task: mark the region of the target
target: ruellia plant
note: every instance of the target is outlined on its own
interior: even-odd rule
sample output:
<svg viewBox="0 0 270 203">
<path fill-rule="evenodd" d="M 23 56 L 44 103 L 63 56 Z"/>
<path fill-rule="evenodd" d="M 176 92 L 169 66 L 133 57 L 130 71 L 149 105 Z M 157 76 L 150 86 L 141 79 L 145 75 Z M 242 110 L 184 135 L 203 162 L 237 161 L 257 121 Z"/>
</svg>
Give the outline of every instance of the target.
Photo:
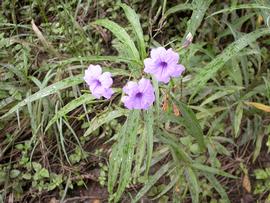
<svg viewBox="0 0 270 203">
<path fill-rule="evenodd" d="M 215 165 L 209 166 L 206 162 L 206 152 L 213 149 L 213 145 L 223 148 L 217 140 L 211 139 L 203 133 L 200 123 L 191 109 L 184 103 L 189 98 L 183 98 L 179 91 L 182 83 L 185 67 L 180 62 L 179 53 L 171 48 L 161 47 L 152 47 L 148 55 L 138 15 L 126 4 L 120 4 L 126 15 L 133 29 L 135 41 L 126 30 L 108 19 L 97 20 L 94 24 L 107 28 L 116 36 L 118 52 L 124 54 L 128 71 L 128 80 L 125 85 L 112 88 L 113 84 L 112 73 L 102 71 L 101 65 L 90 65 L 84 75 L 84 80 L 89 87 L 91 94 L 97 99 L 110 99 L 120 94 L 120 101 L 116 117 L 109 113 L 106 118 L 100 118 L 107 121 L 125 115 L 126 119 L 123 125 L 112 139 L 114 143 L 110 154 L 107 185 L 111 202 L 119 202 L 125 189 L 136 183 L 140 183 L 144 185 L 131 201 L 136 202 L 152 188 L 161 177 L 165 177 L 171 182 L 153 199 L 157 199 L 173 188 L 180 188 L 174 191 L 175 196 L 179 196 L 179 201 L 182 194 L 189 192 L 194 203 L 199 202 L 199 196 L 202 191 L 199 185 L 199 179 L 204 176 L 215 188 L 225 202 L 230 200 L 214 175 L 220 175 L 232 178 L 236 178 L 221 170 Z M 184 50 L 192 42 L 192 34 L 188 33 L 180 50 Z M 164 160 L 168 156 L 172 156 L 172 160 L 165 162 L 152 173 L 149 168 L 154 167 L 159 162 Z M 167 128 L 176 124 L 182 126 L 173 132 Z M 92 127 L 86 131 L 85 136 L 89 136 L 92 131 Z M 125 59 L 119 56 L 118 61 Z"/>
</svg>

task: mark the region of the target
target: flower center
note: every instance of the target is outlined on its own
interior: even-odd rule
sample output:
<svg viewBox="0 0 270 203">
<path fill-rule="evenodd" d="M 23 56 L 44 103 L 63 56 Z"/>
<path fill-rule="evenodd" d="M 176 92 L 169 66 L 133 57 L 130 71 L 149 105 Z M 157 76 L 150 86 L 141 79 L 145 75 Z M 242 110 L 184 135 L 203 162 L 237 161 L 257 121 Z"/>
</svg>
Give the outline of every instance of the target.
<svg viewBox="0 0 270 203">
<path fill-rule="evenodd" d="M 100 86 L 101 86 L 101 82 L 98 80 L 95 81 L 97 87 Z"/>
<path fill-rule="evenodd" d="M 168 64 L 165 62 L 163 61 L 159 63 L 159 66 L 163 68 L 166 68 Z"/>
<path fill-rule="evenodd" d="M 136 93 L 135 97 L 139 99 L 142 98 L 143 94 L 144 93 L 139 92 L 137 93 Z"/>
</svg>

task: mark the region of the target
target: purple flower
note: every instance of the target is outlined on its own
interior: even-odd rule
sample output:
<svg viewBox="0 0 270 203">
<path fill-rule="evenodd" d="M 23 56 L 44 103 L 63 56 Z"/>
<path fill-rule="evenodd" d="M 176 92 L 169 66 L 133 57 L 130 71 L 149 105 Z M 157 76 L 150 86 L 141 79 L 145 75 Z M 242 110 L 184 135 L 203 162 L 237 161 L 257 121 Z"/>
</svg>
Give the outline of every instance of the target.
<svg viewBox="0 0 270 203">
<path fill-rule="evenodd" d="M 123 90 L 127 95 L 122 98 L 122 102 L 124 102 L 124 106 L 129 109 L 142 109 L 146 110 L 147 109 L 152 105 L 155 100 L 154 88 L 153 87 L 149 79 L 142 78 L 138 83 L 136 82 L 131 81 L 127 83 Z"/>
<path fill-rule="evenodd" d="M 85 72 L 84 80 L 88 85 L 93 96 L 98 99 L 102 96 L 108 99 L 112 96 L 113 92 L 114 91 L 110 88 L 113 82 L 112 78 L 111 77 L 111 73 L 107 72 L 102 73 L 102 70 L 100 66 L 98 65 L 90 65 L 86 71 Z"/>
<path fill-rule="evenodd" d="M 150 54 L 152 58 L 147 58 L 143 61 L 145 66 L 144 71 L 151 74 L 155 76 L 157 80 L 166 83 L 168 83 L 171 77 L 176 77 L 180 76 L 185 69 L 183 65 L 179 64 L 178 65 L 179 55 L 171 49 L 166 50 L 165 48 L 161 47 L 153 49 L 152 49 Z"/>
</svg>

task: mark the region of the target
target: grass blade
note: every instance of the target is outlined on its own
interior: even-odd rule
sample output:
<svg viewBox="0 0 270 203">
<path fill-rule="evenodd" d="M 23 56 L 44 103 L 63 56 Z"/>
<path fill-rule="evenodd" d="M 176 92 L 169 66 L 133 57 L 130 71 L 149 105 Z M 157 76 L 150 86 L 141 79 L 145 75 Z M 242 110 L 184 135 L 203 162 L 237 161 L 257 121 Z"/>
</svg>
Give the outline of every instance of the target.
<svg viewBox="0 0 270 203">
<path fill-rule="evenodd" d="M 115 197 L 114 202 L 119 202 L 120 198 L 126 187 L 129 183 L 131 179 L 131 171 L 134 154 L 134 151 L 136 142 L 137 134 L 137 130 L 139 122 L 139 111 L 135 110 L 133 114 L 133 118 L 134 119 L 130 120 L 130 125 L 127 126 L 127 130 L 125 134 L 124 141 L 125 139 L 124 145 L 123 145 L 118 149 L 122 149 L 122 154 L 121 158 L 122 160 L 120 173 L 119 178 L 119 182 L 117 190 L 115 194 Z"/>
<path fill-rule="evenodd" d="M 164 165 L 151 177 L 150 177 L 148 182 L 144 184 L 143 188 L 140 190 L 132 201 L 132 203 L 135 203 L 139 201 L 151 188 L 162 176 L 164 176 L 165 173 L 171 168 L 172 164 L 172 162 L 170 162 Z"/>
<path fill-rule="evenodd" d="M 142 60 L 146 57 L 146 53 L 143 33 L 139 18 L 139 17 L 134 10 L 125 4 L 121 3 L 120 4 L 121 8 L 123 9 L 127 18 L 132 26 L 134 32 L 136 36 Z"/>
<path fill-rule="evenodd" d="M 198 182 L 197 177 L 195 173 L 192 169 L 192 168 L 189 167 L 185 169 L 185 176 L 188 183 L 190 194 L 192 199 L 192 203 L 199 203 L 199 198 L 200 188 Z"/>
<path fill-rule="evenodd" d="M 145 113 L 144 117 L 145 123 L 145 134 L 147 138 L 147 147 L 146 162 L 146 166 L 145 175 L 147 176 L 149 172 L 150 167 L 152 158 L 153 146 L 153 130 L 154 118 L 152 109 L 149 110 L 149 111 Z"/>
<path fill-rule="evenodd" d="M 58 111 L 57 112 L 54 116 L 49 122 L 45 130 L 46 131 L 48 130 L 53 123 L 61 117 L 65 116 L 66 114 L 83 104 L 94 99 L 95 98 L 91 95 L 89 94 L 85 94 L 73 100 L 67 104 L 62 108 Z"/>
<path fill-rule="evenodd" d="M 22 107 L 26 105 L 27 103 L 32 102 L 47 96 L 57 92 L 61 90 L 72 86 L 77 85 L 83 82 L 82 75 L 76 75 L 78 76 L 73 76 L 65 79 L 61 81 L 55 83 L 51 85 L 50 85 L 43 89 L 26 98 L 10 109 L 7 113 L 0 117 L 0 119 L 2 119 L 10 115 L 18 110 Z"/>
<path fill-rule="evenodd" d="M 118 110 L 110 111 L 101 115 L 100 117 L 96 117 L 93 121 L 92 120 L 89 127 L 86 131 L 83 136 L 85 137 L 89 135 L 94 131 L 100 127 L 102 125 L 109 122 L 114 119 L 122 116 L 126 114 L 126 110 L 120 109 Z"/>
<path fill-rule="evenodd" d="M 202 21 L 205 15 L 206 11 L 209 7 L 213 0 L 193 0 L 192 3 L 193 12 L 191 17 L 189 21 L 188 22 L 188 26 L 187 28 L 184 36 L 188 36 L 186 35 L 189 33 L 191 33 L 193 37 L 195 35 L 196 31 L 201 24 Z M 182 40 L 182 44 L 185 40 L 185 37 Z"/>
<path fill-rule="evenodd" d="M 203 88 L 208 80 L 215 76 L 216 72 L 221 68 L 222 68 L 225 63 L 231 58 L 236 56 L 239 51 L 240 51 L 258 38 L 265 35 L 270 34 L 270 30 L 267 28 L 262 28 L 245 35 L 233 43 L 228 46 L 223 52 L 210 62 L 207 66 L 202 69 L 197 73 L 192 81 L 188 84 L 188 88 L 194 88 L 195 90 L 193 94 L 193 96 L 202 88 Z"/>
<path fill-rule="evenodd" d="M 76 62 L 87 62 L 104 61 L 118 62 L 121 63 L 121 62 L 128 63 L 135 63 L 139 65 L 143 65 L 142 64 L 139 60 L 135 60 L 134 58 L 128 58 L 120 56 L 89 56 L 85 57 L 78 57 L 70 58 L 66 60 L 63 60 L 58 63 L 60 63 L 64 65 L 66 64 L 70 64 Z"/>
<path fill-rule="evenodd" d="M 220 195 L 223 201 L 227 202 L 225 203 L 230 203 L 229 197 L 228 196 L 226 192 L 222 186 L 219 182 L 215 177 L 213 174 L 205 173 L 204 175 L 208 180 L 213 187 L 214 185 L 214 187 L 216 190 Z"/>
<path fill-rule="evenodd" d="M 198 163 L 193 163 L 191 166 L 192 168 L 206 172 L 213 174 L 215 174 L 230 178 L 238 178 L 234 176 L 219 169 L 205 165 Z"/>
<path fill-rule="evenodd" d="M 191 109 L 187 107 L 187 105 L 182 102 L 177 100 L 173 97 L 174 102 L 176 103 L 183 117 L 183 123 L 188 133 L 196 139 L 202 151 L 203 150 L 207 147 L 205 145 L 203 132 L 197 119 L 195 115 Z"/>
<path fill-rule="evenodd" d="M 96 21 L 95 20 L 94 24 L 102 26 L 109 30 L 116 36 L 118 40 L 124 44 L 129 49 L 131 57 L 137 60 L 140 60 L 139 54 L 137 49 L 133 41 L 124 28 L 123 28 L 114 22 L 107 19 L 101 19 Z"/>
<path fill-rule="evenodd" d="M 262 5 L 254 3 L 250 4 L 246 3 L 245 4 L 233 6 L 228 8 L 223 9 L 213 13 L 209 16 L 207 18 L 218 14 L 226 12 L 230 12 L 241 9 L 266 9 L 270 10 L 270 7 L 269 7 Z"/>
<path fill-rule="evenodd" d="M 241 102 L 237 105 L 234 117 L 234 123 L 233 121 L 234 126 L 234 129 L 235 137 L 238 137 L 241 123 L 242 118 L 243 114 L 243 106 L 242 102 Z"/>
<path fill-rule="evenodd" d="M 165 12 L 163 18 L 166 18 L 170 15 L 180 11 L 187 10 L 192 10 L 192 4 L 188 3 L 183 3 L 185 4 L 179 4 L 177 5 L 172 7 Z"/>
</svg>

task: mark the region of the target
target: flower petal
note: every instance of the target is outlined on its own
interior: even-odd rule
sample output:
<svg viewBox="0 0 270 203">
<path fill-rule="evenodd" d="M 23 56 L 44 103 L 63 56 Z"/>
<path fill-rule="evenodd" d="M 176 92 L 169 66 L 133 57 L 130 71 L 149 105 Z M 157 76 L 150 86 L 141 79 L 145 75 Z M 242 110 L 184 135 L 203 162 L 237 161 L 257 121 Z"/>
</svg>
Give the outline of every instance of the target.
<svg viewBox="0 0 270 203">
<path fill-rule="evenodd" d="M 131 96 L 126 96 L 122 97 L 121 101 L 123 102 L 125 107 L 129 109 L 133 109 L 134 103 L 133 99 L 132 101 L 130 97 Z"/>
<path fill-rule="evenodd" d="M 84 79 L 86 83 L 90 86 L 94 81 L 95 80 L 101 75 L 102 71 L 101 67 L 98 65 L 91 65 L 88 67 L 89 68 L 85 70 L 85 74 L 83 79 Z"/>
<path fill-rule="evenodd" d="M 136 82 L 130 81 L 123 87 L 124 94 L 125 93 L 129 95 L 133 93 L 135 92 L 133 91 L 138 91 L 138 84 Z"/>
<path fill-rule="evenodd" d="M 177 64 L 179 60 L 179 55 L 176 51 L 175 53 L 171 48 L 167 50 L 164 57 L 166 62 L 169 64 Z"/>
<path fill-rule="evenodd" d="M 104 91 L 102 95 L 104 97 L 107 99 L 110 99 L 113 93 L 114 93 L 112 89 L 113 88 L 106 88 L 108 89 L 104 89 Z"/>
<path fill-rule="evenodd" d="M 171 69 L 170 75 L 173 77 L 178 77 L 182 74 L 185 69 L 185 68 L 182 64 L 178 64 L 176 65 L 175 65 L 173 69 Z"/>
<path fill-rule="evenodd" d="M 102 67 L 101 69 L 100 65 L 90 65 L 87 70 L 89 70 L 92 76 L 92 77 L 96 77 L 100 76 L 102 72 Z"/>
<path fill-rule="evenodd" d="M 139 88 L 138 86 L 138 88 L 140 92 L 144 93 L 144 91 L 149 87 L 147 86 L 151 85 L 151 83 L 149 79 L 142 78 L 138 83 Z"/>
<path fill-rule="evenodd" d="M 99 80 L 104 88 L 108 88 L 112 86 L 111 85 L 113 84 L 113 81 L 111 77 L 111 73 L 107 72 L 104 72 L 103 74 L 99 76 Z"/>
<path fill-rule="evenodd" d="M 166 53 L 166 49 L 163 47 L 160 47 L 152 49 L 150 55 L 152 59 L 161 59 L 162 56 Z"/>
<path fill-rule="evenodd" d="M 154 60 L 150 58 L 146 58 L 144 61 L 144 67 L 145 65 L 144 72 L 149 73 L 153 73 L 153 72 L 156 67 Z"/>
</svg>

